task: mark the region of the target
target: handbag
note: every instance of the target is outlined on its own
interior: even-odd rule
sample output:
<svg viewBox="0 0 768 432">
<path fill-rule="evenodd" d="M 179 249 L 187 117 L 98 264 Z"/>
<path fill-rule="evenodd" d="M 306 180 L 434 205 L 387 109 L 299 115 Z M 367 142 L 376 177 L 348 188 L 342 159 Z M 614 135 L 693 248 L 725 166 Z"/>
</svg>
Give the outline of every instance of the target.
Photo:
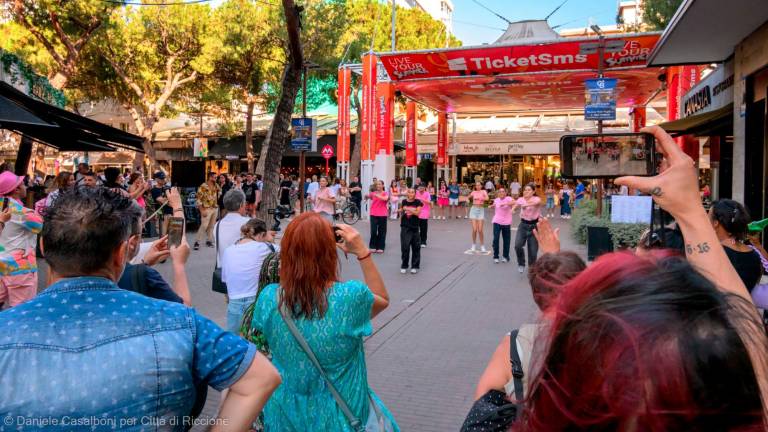
<svg viewBox="0 0 768 432">
<path fill-rule="evenodd" d="M 219 237 L 219 229 L 220 225 L 218 222 L 216 225 L 216 257 L 214 270 L 212 276 L 212 283 L 211 287 L 212 291 L 224 294 L 227 294 L 227 285 L 222 280 L 222 269 L 218 265 L 218 259 Z"/>
<path fill-rule="evenodd" d="M 366 424 L 354 415 L 346 402 L 337 390 L 335 386 L 321 366 L 314 353 L 297 327 L 293 319 L 283 306 L 278 306 L 279 312 L 291 333 L 301 348 L 322 377 L 336 402 L 352 428 L 356 432 L 393 432 L 394 428 L 390 420 L 382 414 L 378 406 L 371 396 L 370 391 L 367 391 L 370 406 L 374 411 L 376 420 L 374 425 L 369 419 Z"/>
<path fill-rule="evenodd" d="M 522 403 L 515 403 L 508 400 L 505 393 L 497 390 L 490 390 L 473 404 L 461 428 L 461 432 L 506 432 L 514 422 L 522 409 Z M 524 375 L 522 364 L 517 348 L 516 341 L 519 329 L 515 329 L 510 335 L 510 361 L 512 370 L 515 400 L 522 401 L 524 396 L 522 379 Z"/>
</svg>

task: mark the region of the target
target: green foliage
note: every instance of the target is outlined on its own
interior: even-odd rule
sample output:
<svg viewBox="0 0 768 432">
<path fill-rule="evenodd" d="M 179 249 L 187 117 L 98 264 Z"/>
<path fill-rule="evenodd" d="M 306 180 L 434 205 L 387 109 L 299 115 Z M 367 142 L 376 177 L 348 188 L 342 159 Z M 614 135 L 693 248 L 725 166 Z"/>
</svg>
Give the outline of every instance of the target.
<svg viewBox="0 0 768 432">
<path fill-rule="evenodd" d="M 611 223 L 609 212 L 604 211 L 602 217 L 598 217 L 595 215 L 597 204 L 597 200 L 584 200 L 580 202 L 580 207 L 573 210 L 572 217 L 570 221 L 571 229 L 574 240 L 581 244 L 586 244 L 587 240 L 587 228 L 591 226 L 594 227 L 607 227 L 611 235 L 612 241 L 615 249 L 619 249 L 625 247 L 635 247 L 645 229 L 649 228 L 647 224 L 633 224 Z"/>
<path fill-rule="evenodd" d="M 41 97 L 47 102 L 60 107 L 65 107 L 67 100 L 64 93 L 52 87 L 50 83 L 46 78 L 39 75 L 27 64 L 14 54 L 5 51 L 0 48 L 0 62 L 5 72 L 11 76 L 11 83 L 14 84 L 24 82 L 30 91 L 34 90 L 37 95 Z"/>
<path fill-rule="evenodd" d="M 664 30 L 682 2 L 682 0 L 644 0 L 642 3 L 643 21 L 650 27 L 650 30 Z"/>
</svg>

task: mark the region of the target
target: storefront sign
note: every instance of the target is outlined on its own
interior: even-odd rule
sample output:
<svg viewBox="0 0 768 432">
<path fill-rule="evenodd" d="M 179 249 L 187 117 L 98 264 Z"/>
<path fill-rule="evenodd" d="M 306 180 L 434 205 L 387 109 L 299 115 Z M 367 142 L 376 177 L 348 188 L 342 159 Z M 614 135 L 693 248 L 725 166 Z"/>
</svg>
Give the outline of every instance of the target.
<svg viewBox="0 0 768 432">
<path fill-rule="evenodd" d="M 559 154 L 559 144 L 556 140 L 552 142 L 529 142 L 507 143 L 476 144 L 456 143 L 457 155 L 552 155 Z M 431 153 L 437 153 L 437 144 L 418 144 L 418 154 Z"/>
<path fill-rule="evenodd" d="M 310 118 L 292 118 L 292 130 L 291 149 L 296 152 L 301 151 L 317 151 L 317 123 L 316 119 Z"/>
<path fill-rule="evenodd" d="M 338 75 L 339 90 L 338 95 L 338 106 L 337 147 L 338 151 L 337 162 L 348 162 L 350 157 L 350 100 L 351 78 L 351 69 L 344 68 L 339 70 Z"/>
<path fill-rule="evenodd" d="M 209 153 L 208 142 L 207 138 L 193 138 L 193 156 L 196 157 L 207 158 Z"/>
<path fill-rule="evenodd" d="M 406 105 L 406 121 L 405 136 L 406 152 L 405 165 L 411 167 L 417 165 L 417 145 L 416 120 L 417 109 L 416 102 L 410 101 Z"/>
<path fill-rule="evenodd" d="M 715 110 L 723 107 L 733 102 L 733 94 L 734 74 L 732 61 L 721 65 L 685 94 L 682 105 L 680 108 L 680 117 L 684 118 L 695 114 L 699 114 Z"/>
<path fill-rule="evenodd" d="M 443 166 L 447 164 L 447 158 L 448 132 L 448 128 L 447 113 L 442 112 L 438 114 L 437 143 L 437 163 L 439 166 Z"/>
<path fill-rule="evenodd" d="M 361 160 L 372 160 L 376 139 L 375 133 L 376 111 L 374 105 L 376 85 L 377 60 L 375 55 L 370 54 L 363 56 L 362 91 L 362 118 L 359 122 L 361 131 Z"/>
<path fill-rule="evenodd" d="M 376 146 L 375 154 L 391 154 L 393 150 L 394 109 L 393 103 L 394 101 L 394 84 L 388 83 L 377 83 L 376 88 Z"/>
<path fill-rule="evenodd" d="M 585 80 L 585 93 L 586 101 L 584 109 L 584 120 L 615 120 L 616 116 L 616 102 L 615 91 L 617 83 L 617 79 L 605 78 Z"/>
<path fill-rule="evenodd" d="M 492 46 L 472 48 L 462 48 L 429 52 L 395 53 L 379 55 L 391 79 L 397 81 L 431 78 L 452 77 L 573 70 L 598 69 L 598 54 L 580 54 L 580 45 L 584 43 L 584 39 L 568 41 L 561 41 L 531 45 L 503 46 Z M 624 48 L 617 52 L 607 54 L 605 58 L 606 69 L 631 66 L 644 66 L 660 35 L 651 34 L 638 36 L 610 36 L 606 38 L 608 43 L 615 40 L 624 40 Z"/>
</svg>

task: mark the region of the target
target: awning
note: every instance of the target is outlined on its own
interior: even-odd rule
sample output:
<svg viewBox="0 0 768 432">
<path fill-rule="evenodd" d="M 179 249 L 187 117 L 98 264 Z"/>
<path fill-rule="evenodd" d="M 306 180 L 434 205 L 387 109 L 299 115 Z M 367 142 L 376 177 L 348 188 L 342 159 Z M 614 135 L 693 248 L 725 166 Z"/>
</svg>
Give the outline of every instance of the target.
<svg viewBox="0 0 768 432">
<path fill-rule="evenodd" d="M 113 151 L 120 147 L 130 150 L 143 152 L 142 138 L 137 136 L 43 102 L 26 95 L 4 82 L 0 82 L 0 128 L 12 130 L 23 134 L 41 143 L 67 151 Z"/>
<path fill-rule="evenodd" d="M 659 126 L 671 134 L 680 135 L 694 135 L 698 136 L 719 135 L 732 135 L 733 131 L 733 103 L 716 110 L 694 115 L 680 119 L 659 124 Z"/>
<path fill-rule="evenodd" d="M 734 53 L 735 46 L 768 20 L 768 5 L 765 0 L 734 0 L 725 2 L 721 0 L 685 0 L 680 6 L 662 35 L 661 39 L 649 58 L 649 66 L 661 66 L 691 64 L 703 64 L 723 62 Z"/>
</svg>

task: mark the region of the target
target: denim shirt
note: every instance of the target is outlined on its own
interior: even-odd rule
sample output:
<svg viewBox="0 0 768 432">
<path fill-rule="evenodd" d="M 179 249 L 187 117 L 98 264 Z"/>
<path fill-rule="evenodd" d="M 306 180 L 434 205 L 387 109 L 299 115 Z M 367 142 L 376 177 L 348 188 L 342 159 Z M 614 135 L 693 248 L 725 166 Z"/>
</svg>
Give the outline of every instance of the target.
<svg viewBox="0 0 768 432">
<path fill-rule="evenodd" d="M 0 431 L 33 430 L 82 430 L 161 431 L 182 430 L 190 424 L 188 416 L 195 398 L 195 382 L 204 382 L 219 390 L 229 387 L 245 373 L 256 354 L 255 347 L 236 335 L 224 331 L 213 322 L 182 305 L 150 298 L 121 289 L 110 280 L 94 277 L 79 277 L 60 280 L 31 301 L 0 313 Z"/>
</svg>

